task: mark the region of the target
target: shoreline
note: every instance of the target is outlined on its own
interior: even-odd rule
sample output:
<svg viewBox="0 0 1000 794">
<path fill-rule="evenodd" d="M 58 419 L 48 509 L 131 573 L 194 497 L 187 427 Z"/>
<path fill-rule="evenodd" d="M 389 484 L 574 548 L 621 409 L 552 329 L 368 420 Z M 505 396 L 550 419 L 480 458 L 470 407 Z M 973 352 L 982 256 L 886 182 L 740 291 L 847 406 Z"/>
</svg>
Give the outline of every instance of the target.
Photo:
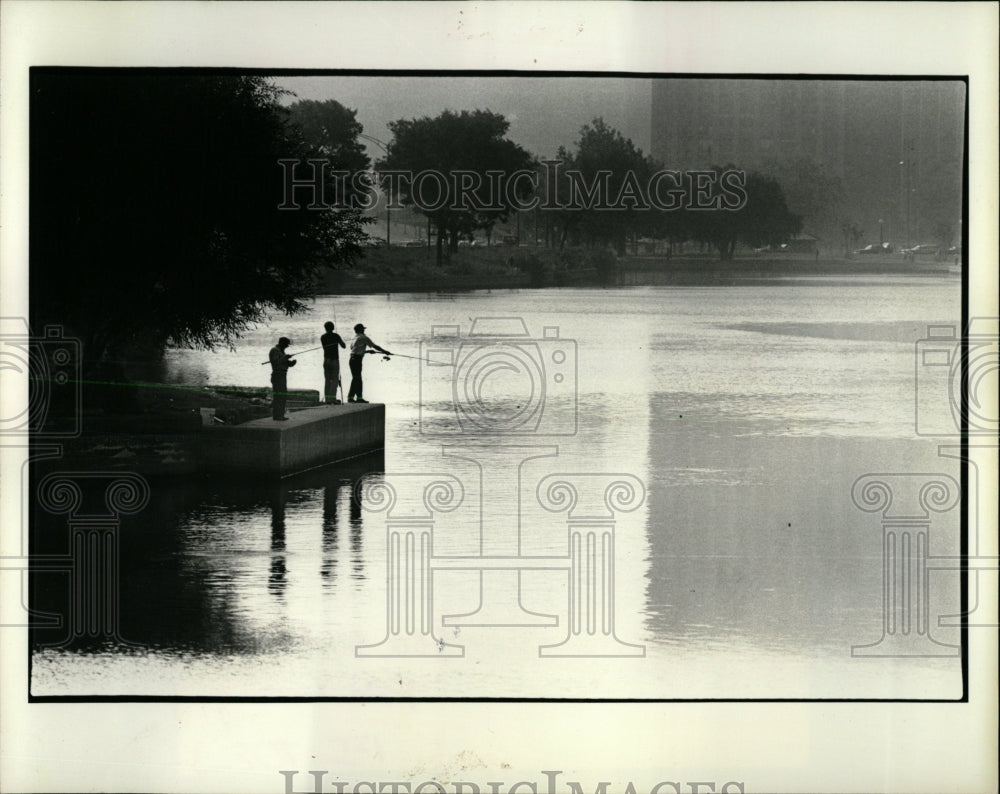
<svg viewBox="0 0 1000 794">
<path fill-rule="evenodd" d="M 472 255 L 462 251 L 443 268 L 436 268 L 413 258 L 413 248 L 383 252 L 375 259 L 363 261 L 356 271 L 338 271 L 324 278 L 316 295 L 364 295 L 394 293 L 462 292 L 475 290 L 538 289 L 565 287 L 607 288 L 639 286 L 737 283 L 798 277 L 893 276 L 961 276 L 963 264 L 933 260 L 908 262 L 896 257 L 818 258 L 791 254 L 768 258 L 751 256 L 722 261 L 709 255 L 659 256 L 627 256 L 616 259 L 613 270 L 602 272 L 594 267 L 573 267 L 559 251 L 528 247 L 504 249 L 498 247 Z"/>
</svg>

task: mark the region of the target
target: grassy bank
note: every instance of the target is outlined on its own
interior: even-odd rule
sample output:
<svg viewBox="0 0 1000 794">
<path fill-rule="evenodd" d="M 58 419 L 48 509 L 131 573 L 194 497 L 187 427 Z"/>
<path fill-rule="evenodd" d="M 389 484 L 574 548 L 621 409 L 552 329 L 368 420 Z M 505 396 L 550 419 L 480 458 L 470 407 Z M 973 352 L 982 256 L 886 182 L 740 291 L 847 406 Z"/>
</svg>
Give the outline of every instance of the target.
<svg viewBox="0 0 1000 794">
<path fill-rule="evenodd" d="M 431 249 L 402 247 L 370 249 L 353 270 L 327 273 L 320 292 L 327 294 L 373 294 L 391 292 L 429 292 L 574 286 L 624 286 L 644 284 L 688 283 L 693 279 L 723 276 L 738 280 L 742 278 L 837 275 L 940 274 L 957 271 L 948 262 L 926 261 L 906 262 L 900 257 L 865 256 L 852 259 L 790 254 L 746 255 L 722 262 L 712 253 L 671 256 L 617 256 L 609 251 L 597 249 L 549 249 L 541 247 L 496 246 L 489 248 L 462 247 L 439 266 Z"/>
</svg>

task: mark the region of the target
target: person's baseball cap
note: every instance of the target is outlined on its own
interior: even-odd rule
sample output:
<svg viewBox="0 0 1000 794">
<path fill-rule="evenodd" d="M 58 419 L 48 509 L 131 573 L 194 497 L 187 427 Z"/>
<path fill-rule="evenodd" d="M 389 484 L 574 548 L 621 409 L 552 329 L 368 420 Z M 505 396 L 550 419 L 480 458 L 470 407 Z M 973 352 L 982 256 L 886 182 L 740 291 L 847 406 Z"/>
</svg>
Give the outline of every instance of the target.
<svg viewBox="0 0 1000 794">
<path fill-rule="evenodd" d="M 365 330 L 366 330 L 366 328 L 363 324 L 359 323 L 354 326 L 354 328 L 355 332 L 359 332 L 359 333 Z"/>
<path fill-rule="evenodd" d="M 286 345 L 290 345 L 292 341 L 288 338 L 286 337 L 282 337 L 278 340 L 279 344 L 285 343 L 284 344 Z"/>
</svg>

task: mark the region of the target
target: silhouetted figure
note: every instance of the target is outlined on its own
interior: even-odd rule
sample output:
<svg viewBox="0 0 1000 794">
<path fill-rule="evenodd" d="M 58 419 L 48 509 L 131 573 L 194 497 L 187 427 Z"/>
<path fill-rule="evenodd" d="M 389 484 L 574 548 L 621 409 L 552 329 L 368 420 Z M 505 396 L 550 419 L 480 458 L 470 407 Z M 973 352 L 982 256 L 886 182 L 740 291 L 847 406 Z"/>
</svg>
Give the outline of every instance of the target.
<svg viewBox="0 0 1000 794">
<path fill-rule="evenodd" d="M 287 419 L 285 412 L 287 396 L 287 372 L 289 368 L 297 363 L 285 351 L 292 341 L 286 337 L 281 337 L 276 346 L 269 351 L 269 360 L 272 369 L 271 380 L 273 389 L 272 412 L 272 418 L 277 421 L 283 421 Z"/>
<path fill-rule="evenodd" d="M 352 375 L 352 380 L 347 398 L 348 402 L 365 403 L 369 402 L 363 399 L 363 385 L 362 372 L 364 356 L 369 348 L 387 355 L 391 355 L 390 351 L 384 349 L 375 344 L 365 333 L 366 327 L 359 323 L 353 327 L 356 335 L 352 341 L 349 365 Z"/>
<path fill-rule="evenodd" d="M 337 397 L 337 390 L 340 380 L 339 348 L 347 348 L 341 336 L 333 331 L 335 327 L 333 322 L 328 321 L 323 325 L 326 331 L 320 339 L 324 355 L 323 365 L 324 373 L 324 397 L 326 404 L 340 404 L 341 402 Z"/>
</svg>

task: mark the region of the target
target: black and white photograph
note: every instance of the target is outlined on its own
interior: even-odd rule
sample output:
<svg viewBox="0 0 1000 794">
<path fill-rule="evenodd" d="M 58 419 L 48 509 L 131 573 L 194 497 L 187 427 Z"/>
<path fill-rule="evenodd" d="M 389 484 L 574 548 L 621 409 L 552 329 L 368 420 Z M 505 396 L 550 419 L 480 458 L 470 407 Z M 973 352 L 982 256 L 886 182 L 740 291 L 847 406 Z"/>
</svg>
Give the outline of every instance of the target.
<svg viewBox="0 0 1000 794">
<path fill-rule="evenodd" d="M 995 789 L 995 717 L 965 718 L 947 739 L 933 726 L 898 741 L 943 752 L 961 740 L 969 757 L 959 778 L 926 776 L 935 755 L 906 763 L 892 755 L 895 716 L 921 709 L 950 719 L 995 687 L 997 382 L 996 99 L 966 65 L 915 55 L 868 64 L 847 37 L 824 63 L 778 64 L 760 53 L 775 34 L 711 45 L 736 51 L 717 65 L 688 49 L 711 15 L 668 5 L 641 10 L 675 45 L 656 57 L 648 30 L 632 54 L 611 25 L 634 11 L 565 3 L 580 19 L 515 4 L 348 4 L 354 16 L 324 3 L 259 4 L 258 11 L 163 3 L 220 28 L 218 51 L 186 29 L 148 38 L 156 57 L 74 38 L 65 50 L 26 47 L 2 75 L 18 121 L 5 120 L 5 182 L 4 229 L 3 380 L 3 617 L 5 710 L 15 694 L 28 737 L 65 713 L 64 737 L 90 723 L 96 756 L 38 766 L 25 739 L 3 747 L 4 790 L 297 791 L 906 791 Z M 368 30 L 344 51 L 303 53 L 273 30 L 255 45 L 239 36 L 253 19 L 288 31 L 310 17 L 323 29 Z M 500 19 L 525 24 L 525 50 L 500 57 L 492 33 Z M 856 770 L 839 767 L 828 733 L 873 749 Z M 388 54 L 397 11 L 423 40 Z M 136 4 L 93 4 L 104 22 L 147 16 Z M 996 18 L 996 5 L 964 5 L 955 29 Z M 26 25 L 42 4 L 17 2 L 5 18 Z M 917 24 L 914 43 L 942 40 Z M 602 40 L 616 54 L 585 57 Z M 549 36 L 556 57 L 530 45 Z M 907 32 L 884 29 L 886 48 Z M 58 16 L 43 9 L 36 31 Z"/>
</svg>

